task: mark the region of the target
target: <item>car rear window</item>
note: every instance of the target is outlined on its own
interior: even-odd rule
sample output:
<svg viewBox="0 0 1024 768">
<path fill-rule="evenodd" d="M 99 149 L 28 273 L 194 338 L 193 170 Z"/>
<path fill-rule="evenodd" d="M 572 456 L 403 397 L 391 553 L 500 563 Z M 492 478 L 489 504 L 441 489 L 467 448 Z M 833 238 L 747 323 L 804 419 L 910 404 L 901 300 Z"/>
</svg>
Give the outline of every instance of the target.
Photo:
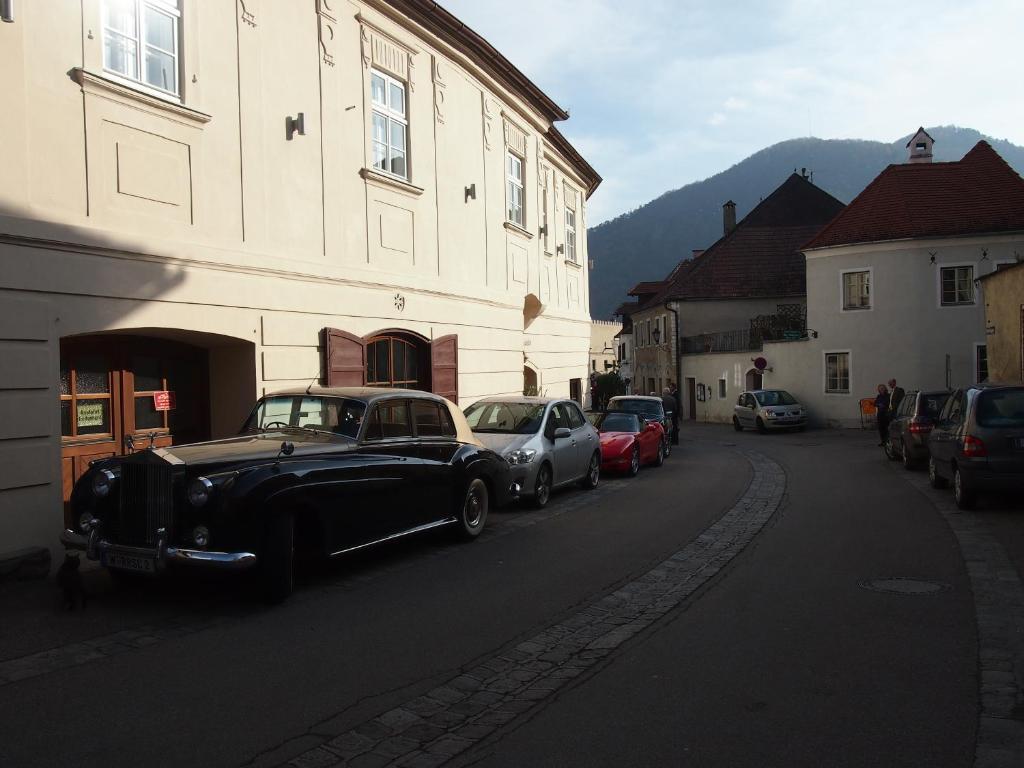
<svg viewBox="0 0 1024 768">
<path fill-rule="evenodd" d="M 920 415 L 928 417 L 932 419 L 937 419 L 948 398 L 948 393 L 943 393 L 939 394 L 928 394 L 922 395 L 921 400 Z"/>
<path fill-rule="evenodd" d="M 993 428 L 1005 427 L 1016 428 L 1024 428 L 1024 388 L 989 391 L 982 392 L 978 397 L 976 409 L 976 420 L 979 426 Z"/>
<path fill-rule="evenodd" d="M 597 428 L 602 432 L 618 432 L 637 433 L 640 429 L 636 414 L 621 411 L 617 412 L 609 412 L 601 415 L 597 421 Z"/>
<path fill-rule="evenodd" d="M 623 400 L 614 400 L 610 402 L 608 408 L 609 412 L 614 411 L 623 411 L 638 414 L 647 419 L 654 419 L 661 420 L 664 416 L 664 409 L 661 403 L 651 400 L 634 400 L 627 399 Z"/>
</svg>

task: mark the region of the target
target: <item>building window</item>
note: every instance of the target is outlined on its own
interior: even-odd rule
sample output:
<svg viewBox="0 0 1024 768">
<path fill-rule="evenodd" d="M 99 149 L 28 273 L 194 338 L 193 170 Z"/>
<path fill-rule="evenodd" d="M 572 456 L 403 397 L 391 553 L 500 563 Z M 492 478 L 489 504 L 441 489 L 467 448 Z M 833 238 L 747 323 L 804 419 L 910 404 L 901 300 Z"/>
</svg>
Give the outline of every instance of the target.
<svg viewBox="0 0 1024 768">
<path fill-rule="evenodd" d="M 565 228 L 566 258 L 574 263 L 579 263 L 577 259 L 576 234 L 576 212 L 573 208 L 566 207 L 565 214 Z"/>
<path fill-rule="evenodd" d="M 179 96 L 179 33 L 180 19 L 179 0 L 104 0 L 102 8 L 104 59 L 104 68 L 108 71 L 174 96 Z"/>
<path fill-rule="evenodd" d="M 850 352 L 845 352 L 825 353 L 825 393 L 850 394 Z"/>
<path fill-rule="evenodd" d="M 523 165 L 523 158 L 508 151 L 506 164 L 507 172 L 507 220 L 520 227 L 524 227 L 524 210 L 523 206 L 524 198 Z"/>
<path fill-rule="evenodd" d="M 372 141 L 373 167 L 378 170 L 403 179 L 407 181 L 409 174 L 407 158 L 408 150 L 408 128 L 406 86 L 403 82 L 376 70 L 371 70 L 372 127 Z"/>
<path fill-rule="evenodd" d="M 842 273 L 843 299 L 843 310 L 849 310 L 871 309 L 871 275 L 869 270 L 846 272 Z"/>
<path fill-rule="evenodd" d="M 975 371 L 977 383 L 983 383 L 987 381 L 989 376 L 988 370 L 987 351 L 987 345 L 983 344 L 975 344 Z"/>
<path fill-rule="evenodd" d="M 719 378 L 719 396 L 721 399 L 725 399 L 727 395 L 727 380 L 724 378 Z"/>
<path fill-rule="evenodd" d="M 941 269 L 941 302 L 942 306 L 969 305 L 974 304 L 974 289 L 973 266 L 957 266 L 955 267 L 945 267 Z"/>
</svg>

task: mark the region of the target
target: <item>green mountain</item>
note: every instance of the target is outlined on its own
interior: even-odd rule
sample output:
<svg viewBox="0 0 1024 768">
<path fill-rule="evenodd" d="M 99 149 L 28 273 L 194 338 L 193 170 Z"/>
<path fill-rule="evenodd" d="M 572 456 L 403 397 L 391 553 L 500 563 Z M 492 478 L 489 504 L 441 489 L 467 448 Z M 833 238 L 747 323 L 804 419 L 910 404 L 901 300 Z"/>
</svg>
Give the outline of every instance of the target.
<svg viewBox="0 0 1024 768">
<path fill-rule="evenodd" d="M 664 194 L 641 207 L 594 227 L 588 232 L 589 256 L 594 262 L 591 280 L 591 315 L 596 319 L 609 318 L 616 307 L 627 298 L 626 293 L 637 282 L 663 279 L 682 258 L 689 256 L 692 250 L 707 248 L 722 235 L 722 204 L 730 199 L 737 203 L 737 219 L 741 219 L 792 173 L 806 167 L 815 184 L 847 204 L 888 164 L 906 162 L 908 135 L 890 144 L 860 140 L 828 140 L 805 138 L 781 142 L 758 152 L 721 173 Z M 948 126 L 927 129 L 934 140 L 935 161 L 959 161 L 979 140 L 985 139 L 1019 173 L 1024 173 L 1024 148 L 991 138 L 971 129 Z"/>
</svg>

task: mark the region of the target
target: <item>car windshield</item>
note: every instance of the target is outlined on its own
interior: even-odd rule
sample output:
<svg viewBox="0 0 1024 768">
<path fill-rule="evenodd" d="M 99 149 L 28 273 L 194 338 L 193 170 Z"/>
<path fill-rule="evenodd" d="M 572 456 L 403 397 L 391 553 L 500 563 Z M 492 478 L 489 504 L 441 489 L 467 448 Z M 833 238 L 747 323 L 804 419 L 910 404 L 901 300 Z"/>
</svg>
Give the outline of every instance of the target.
<svg viewBox="0 0 1024 768">
<path fill-rule="evenodd" d="M 984 391 L 979 395 L 976 408 L 976 418 L 979 426 L 991 428 L 1024 428 L 1024 387 L 1015 389 Z"/>
<path fill-rule="evenodd" d="M 794 405 L 798 402 L 787 392 L 783 390 L 770 390 L 755 393 L 755 397 L 760 405 L 765 406 Z"/>
<path fill-rule="evenodd" d="M 622 400 L 614 400 L 609 403 L 608 408 L 609 412 L 620 411 L 637 414 L 647 419 L 661 420 L 664 416 L 664 409 L 662 404 L 656 401 L 635 399 L 624 399 Z"/>
<path fill-rule="evenodd" d="M 362 402 L 340 398 L 304 395 L 266 396 L 258 402 L 246 422 L 243 431 L 250 432 L 286 428 L 304 429 L 356 439 L 367 406 Z"/>
<path fill-rule="evenodd" d="M 486 433 L 531 434 L 539 432 L 546 405 L 534 403 L 499 402 L 481 402 L 466 408 L 465 415 L 473 432 Z"/>
<path fill-rule="evenodd" d="M 937 394 L 926 394 L 921 396 L 921 415 L 926 416 L 932 419 L 936 419 L 944 406 L 949 396 L 947 392 Z"/>
<path fill-rule="evenodd" d="M 640 426 L 636 414 L 621 411 L 615 412 L 602 413 L 595 421 L 595 425 L 600 432 L 617 432 L 636 433 L 640 431 Z"/>
</svg>

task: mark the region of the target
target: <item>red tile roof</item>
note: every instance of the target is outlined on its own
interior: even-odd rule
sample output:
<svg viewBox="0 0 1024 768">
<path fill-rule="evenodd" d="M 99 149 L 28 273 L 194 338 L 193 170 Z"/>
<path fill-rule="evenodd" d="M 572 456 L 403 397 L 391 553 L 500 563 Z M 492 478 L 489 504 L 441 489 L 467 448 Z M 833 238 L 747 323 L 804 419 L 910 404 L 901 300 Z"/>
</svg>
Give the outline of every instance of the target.
<svg viewBox="0 0 1024 768">
<path fill-rule="evenodd" d="M 985 140 L 980 142 L 958 162 L 890 165 L 863 190 L 835 219 L 804 246 L 804 250 L 851 244 L 916 238 L 943 237 L 1018 231 L 1024 231 L 1024 181 Z"/>
<path fill-rule="evenodd" d="M 630 290 L 626 295 L 633 296 L 641 296 L 654 294 L 661 290 L 664 287 L 665 281 L 648 281 L 639 283 Z"/>
<path fill-rule="evenodd" d="M 652 306 L 673 299 L 721 299 L 802 296 L 806 294 L 805 263 L 799 247 L 844 209 L 842 203 L 798 174 L 792 174 L 770 195 L 762 201 L 732 230 L 695 258 L 682 261 L 668 278 L 665 288 L 645 305 Z"/>
</svg>

